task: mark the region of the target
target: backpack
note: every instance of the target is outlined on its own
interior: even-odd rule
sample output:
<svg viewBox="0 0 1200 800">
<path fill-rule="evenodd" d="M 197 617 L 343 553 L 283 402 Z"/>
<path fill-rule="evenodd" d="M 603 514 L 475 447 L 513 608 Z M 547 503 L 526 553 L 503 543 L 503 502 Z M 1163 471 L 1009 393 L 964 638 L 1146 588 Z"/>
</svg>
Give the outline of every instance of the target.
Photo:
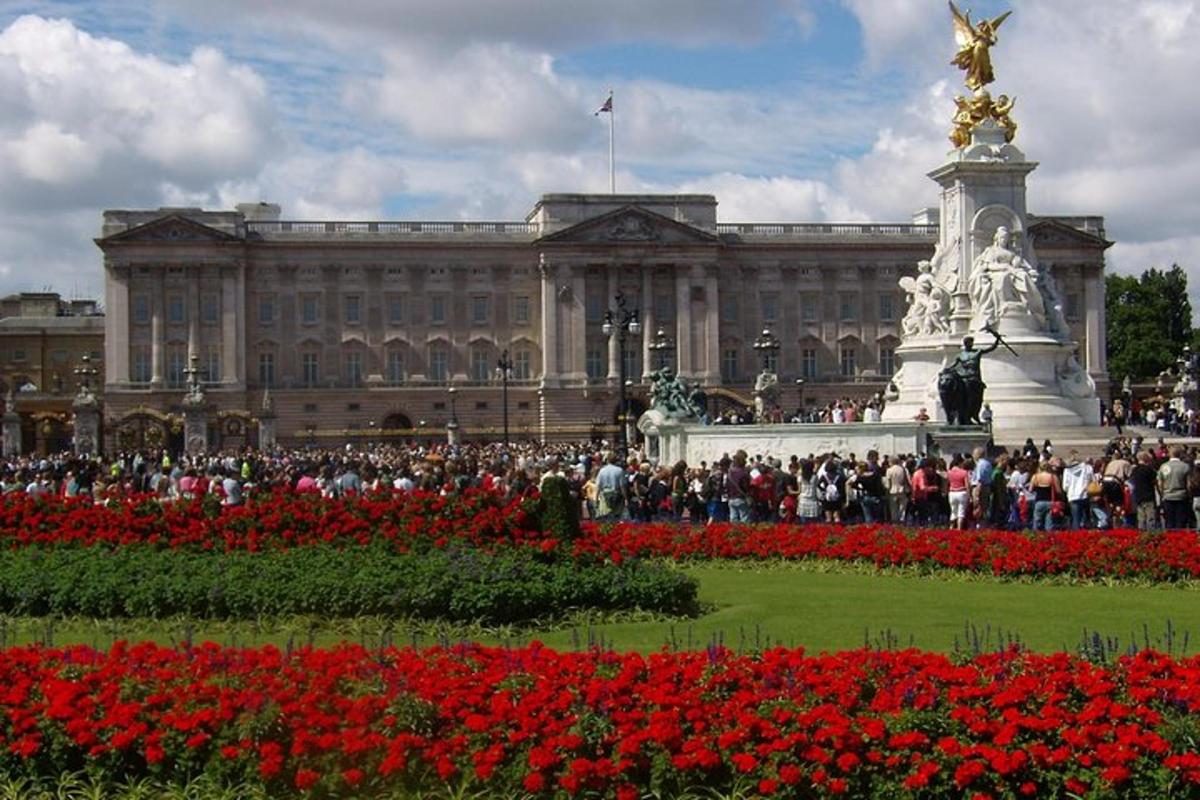
<svg viewBox="0 0 1200 800">
<path fill-rule="evenodd" d="M 836 479 L 826 479 L 826 484 L 824 492 L 824 499 L 828 502 L 840 502 L 841 496 Z"/>
</svg>

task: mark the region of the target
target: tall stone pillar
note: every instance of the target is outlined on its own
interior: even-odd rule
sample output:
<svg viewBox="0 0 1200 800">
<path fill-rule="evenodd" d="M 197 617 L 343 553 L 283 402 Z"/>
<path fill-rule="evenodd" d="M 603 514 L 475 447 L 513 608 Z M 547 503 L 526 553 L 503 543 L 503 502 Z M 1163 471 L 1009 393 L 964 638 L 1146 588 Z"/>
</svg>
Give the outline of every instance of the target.
<svg viewBox="0 0 1200 800">
<path fill-rule="evenodd" d="M 696 364 L 692 352 L 693 333 L 692 328 L 690 286 L 691 288 L 690 271 L 687 267 L 677 267 L 675 274 L 676 314 L 677 327 L 676 334 L 676 373 L 681 376 L 692 377 L 696 371 Z"/>
<path fill-rule="evenodd" d="M 653 342 L 656 330 L 662 321 L 657 319 L 655 304 L 655 297 L 653 276 L 653 268 L 649 265 L 642 265 L 641 305 L 640 314 L 644 333 L 640 343 L 642 367 L 641 381 L 645 383 L 650 381 L 650 374 L 656 367 L 650 346 Z"/>
<path fill-rule="evenodd" d="M 164 376 L 165 341 L 162 278 L 161 273 L 154 276 L 151 284 L 152 288 L 151 297 L 151 387 L 157 389 L 162 387 Z"/>
<path fill-rule="evenodd" d="M 543 253 L 539 266 L 541 277 L 543 370 L 542 385 L 558 387 L 560 377 L 558 353 L 561 345 L 558 328 L 558 296 L 556 282 L 557 266 L 548 263 Z"/>
<path fill-rule="evenodd" d="M 705 347 L 706 353 L 704 371 L 701 376 L 702 382 L 709 385 L 720 384 L 720 302 L 718 281 L 715 267 L 710 266 L 705 279 Z"/>
<path fill-rule="evenodd" d="M 5 411 L 0 421 L 0 427 L 2 427 L 3 443 L 3 455 L 7 458 L 17 457 L 21 455 L 22 445 L 21 419 L 19 414 L 16 410 L 15 396 L 11 386 L 5 398 Z"/>
<path fill-rule="evenodd" d="M 620 349 L 617 335 L 609 337 L 608 346 L 608 366 L 607 385 L 616 386 L 619 381 L 620 371 Z M 609 263 L 607 271 L 608 292 L 604 305 L 605 312 L 612 309 L 615 303 L 615 298 L 619 288 L 619 280 L 618 265 Z"/>
</svg>

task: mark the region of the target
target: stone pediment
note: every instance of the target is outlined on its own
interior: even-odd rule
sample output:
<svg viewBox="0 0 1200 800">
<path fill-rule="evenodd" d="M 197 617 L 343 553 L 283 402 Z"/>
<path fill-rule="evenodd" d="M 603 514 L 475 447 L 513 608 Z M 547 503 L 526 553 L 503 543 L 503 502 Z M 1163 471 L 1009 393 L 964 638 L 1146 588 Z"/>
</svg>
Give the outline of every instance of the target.
<svg viewBox="0 0 1200 800">
<path fill-rule="evenodd" d="M 237 237 L 217 229 L 192 220 L 180 214 L 170 214 L 98 240 L 100 244 L 121 243 L 224 243 L 241 241 Z"/>
<path fill-rule="evenodd" d="M 661 246 L 666 245 L 716 245 L 721 242 L 716 235 L 676 221 L 636 206 L 626 206 L 541 237 L 539 242 L 561 244 L 625 244 Z"/>
<path fill-rule="evenodd" d="M 1106 248 L 1113 244 L 1101 236 L 1079 229 L 1059 220 L 1052 218 L 1042 218 L 1029 224 L 1027 235 L 1035 248 L 1073 246 L 1085 246 Z"/>
</svg>

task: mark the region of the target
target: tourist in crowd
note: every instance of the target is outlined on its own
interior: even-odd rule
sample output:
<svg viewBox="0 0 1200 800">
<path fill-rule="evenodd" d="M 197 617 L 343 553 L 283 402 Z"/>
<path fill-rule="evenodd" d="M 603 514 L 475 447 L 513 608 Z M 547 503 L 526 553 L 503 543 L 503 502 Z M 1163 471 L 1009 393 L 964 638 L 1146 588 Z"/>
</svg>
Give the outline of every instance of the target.
<svg viewBox="0 0 1200 800">
<path fill-rule="evenodd" d="M 750 475 L 746 465 L 747 455 L 744 451 L 739 450 L 735 455 L 726 475 L 725 486 L 725 495 L 727 499 L 729 511 L 729 520 L 734 523 L 750 521 Z"/>
<path fill-rule="evenodd" d="M 1049 460 L 1042 460 L 1037 470 L 1029 480 L 1029 490 L 1033 495 L 1032 530 L 1055 530 L 1059 525 L 1061 516 L 1055 513 L 1057 503 L 1065 503 L 1060 481 Z"/>
<path fill-rule="evenodd" d="M 1070 515 L 1070 528 L 1075 529 L 1089 528 L 1091 521 L 1091 513 L 1088 487 L 1094 483 L 1095 474 L 1092 465 L 1086 460 L 1080 458 L 1078 451 L 1072 450 L 1068 455 L 1067 461 L 1062 473 L 1063 493 L 1068 504 Z"/>
<path fill-rule="evenodd" d="M 1156 497 L 1158 477 L 1153 465 L 1153 455 L 1148 451 L 1142 451 L 1137 454 L 1136 463 L 1130 471 L 1129 480 L 1132 504 L 1135 510 L 1137 529 L 1145 531 L 1157 528 L 1157 514 Z"/>
<path fill-rule="evenodd" d="M 951 523 L 957 530 L 964 530 L 966 526 L 971 490 L 971 475 L 969 462 L 960 455 L 955 455 L 947 472 L 947 484 L 950 518 Z"/>
<path fill-rule="evenodd" d="M 1170 449 L 1168 458 L 1159 468 L 1157 474 L 1157 487 L 1162 506 L 1164 526 L 1168 529 L 1177 529 L 1189 527 L 1192 523 L 1191 498 L 1188 485 L 1189 467 L 1182 459 L 1184 452 L 1182 447 L 1177 446 Z"/>
</svg>

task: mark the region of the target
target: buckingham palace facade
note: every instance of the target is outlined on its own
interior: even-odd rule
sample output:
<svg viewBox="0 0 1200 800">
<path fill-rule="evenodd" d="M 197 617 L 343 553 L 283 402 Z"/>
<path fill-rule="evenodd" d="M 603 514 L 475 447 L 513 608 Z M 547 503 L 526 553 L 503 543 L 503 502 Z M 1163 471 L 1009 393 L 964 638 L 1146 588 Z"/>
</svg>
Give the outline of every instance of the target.
<svg viewBox="0 0 1200 800">
<path fill-rule="evenodd" d="M 228 212 L 181 208 L 105 212 L 101 237 L 105 276 L 105 430 L 110 446 L 138 446 L 176 435 L 191 366 L 196 366 L 209 403 L 213 446 L 247 444 L 264 407 L 272 408 L 281 445 L 334 444 L 352 440 L 442 436 L 453 418 L 466 436 L 498 437 L 506 409 L 512 437 L 556 438 L 610 435 L 618 415 L 618 386 L 622 373 L 635 409 L 645 400 L 649 373 L 667 356 L 683 376 L 707 386 L 714 401 L 746 401 L 762 362 L 753 342 L 768 328 L 782 345 L 771 358 L 783 388 L 781 404 L 788 409 L 880 392 L 895 369 L 906 297 L 896 282 L 932 253 L 938 232 L 936 212 L 924 212 L 906 224 L 717 223 L 717 198 L 707 195 L 549 194 L 520 222 L 363 222 L 286 220 L 274 204 L 249 204 Z M 1053 269 L 1082 364 L 1105 392 L 1104 253 L 1108 245 L 1100 217 L 1031 217 L 1029 229 L 1041 261 Z M 603 332 L 604 317 L 620 293 L 639 314 L 643 333 L 624 342 Z M 496 365 L 506 352 L 510 366 L 506 393 Z M 669 339 L 669 352 L 653 348 L 659 330 Z"/>
</svg>

